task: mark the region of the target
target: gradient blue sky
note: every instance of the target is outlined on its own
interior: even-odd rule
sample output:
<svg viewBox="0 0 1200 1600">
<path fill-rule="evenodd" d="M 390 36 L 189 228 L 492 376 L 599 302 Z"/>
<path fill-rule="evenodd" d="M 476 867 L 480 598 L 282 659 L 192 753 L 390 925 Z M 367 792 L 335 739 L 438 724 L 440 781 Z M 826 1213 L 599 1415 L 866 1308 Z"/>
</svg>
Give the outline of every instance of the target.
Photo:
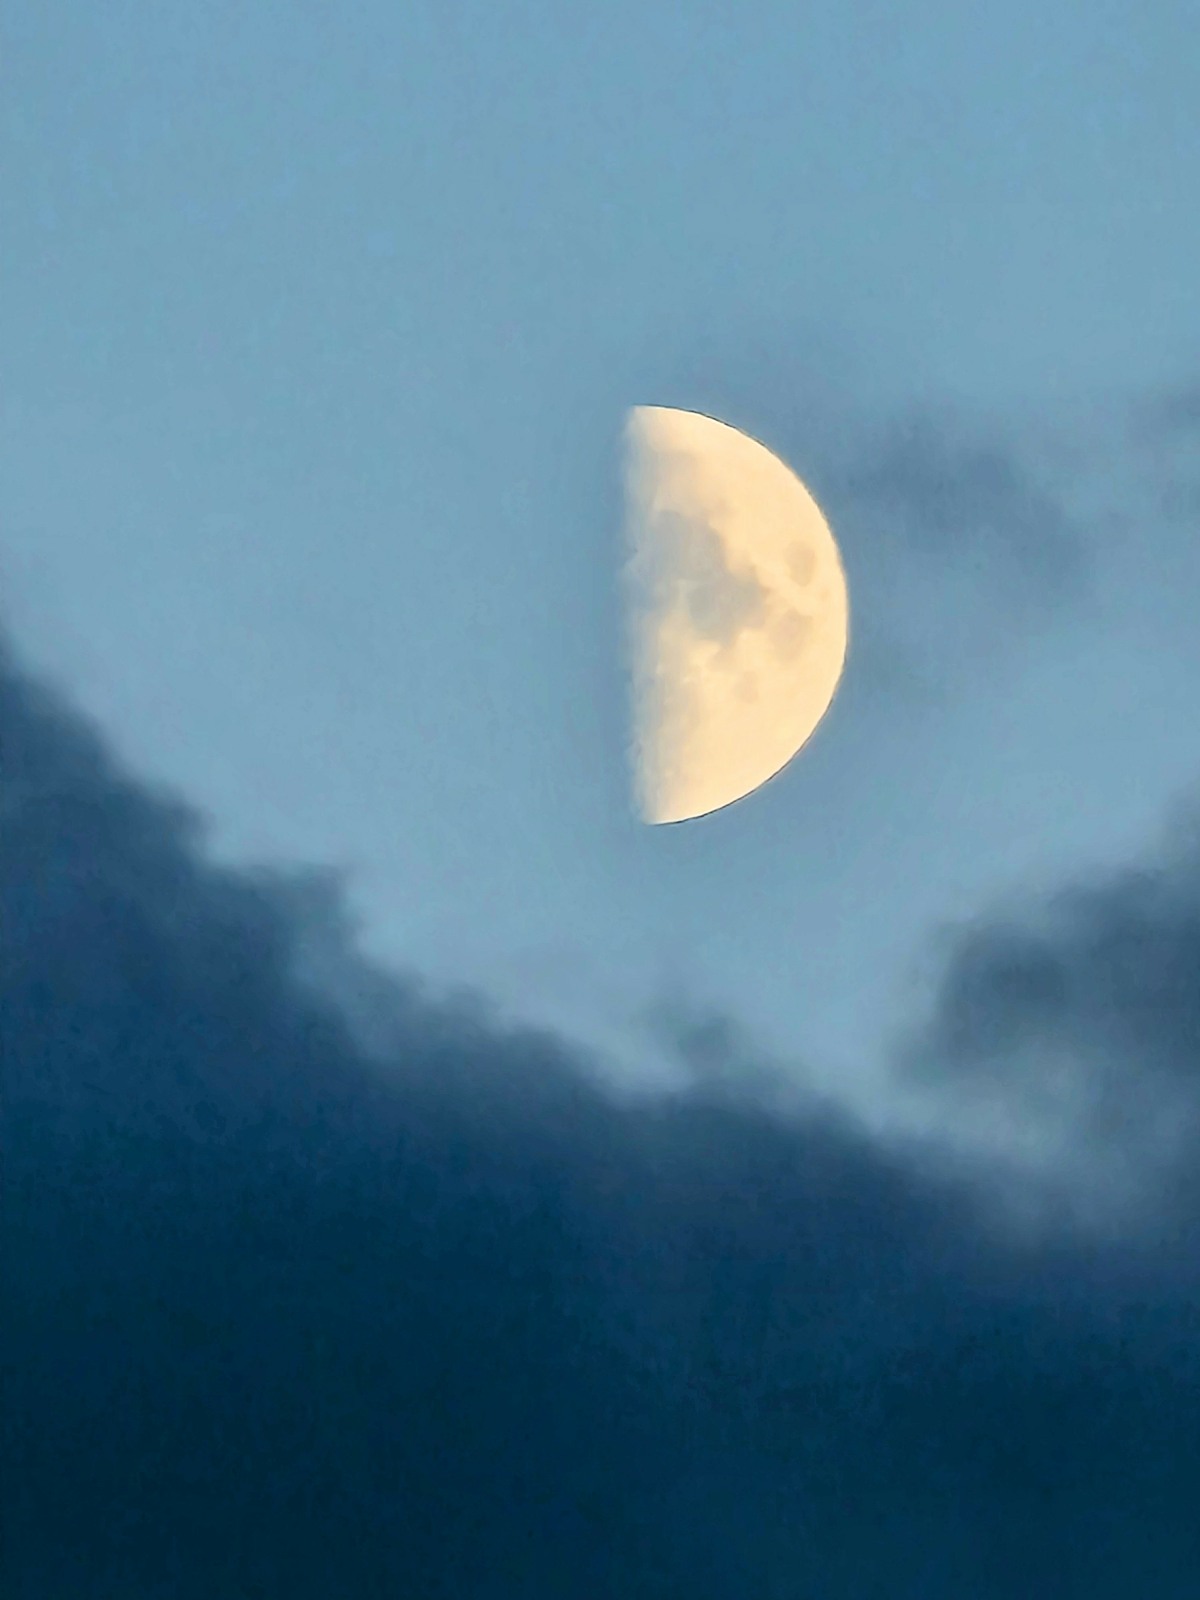
<svg viewBox="0 0 1200 1600">
<path fill-rule="evenodd" d="M 1154 408 L 1193 381 L 1200 361 L 1199 62 L 1186 4 L 637 4 L 186 5 L 160 0 L 96 6 L 18 0 L 5 9 L 2 604 L 25 655 L 58 677 L 143 773 L 178 784 L 210 811 L 222 855 L 346 863 L 369 950 L 444 981 L 477 981 L 506 1004 L 649 1068 L 634 1014 L 669 991 L 700 995 L 814 1070 L 874 1097 L 879 1035 L 912 1004 L 930 931 L 1009 890 L 1140 846 L 1200 767 L 1198 549 L 1185 455 Z M 759 797 L 691 828 L 643 830 L 628 806 L 617 608 L 620 426 L 636 402 L 701 408 L 777 447 L 817 492 L 844 547 L 855 617 L 851 665 L 835 711 L 804 758 Z"/>
</svg>

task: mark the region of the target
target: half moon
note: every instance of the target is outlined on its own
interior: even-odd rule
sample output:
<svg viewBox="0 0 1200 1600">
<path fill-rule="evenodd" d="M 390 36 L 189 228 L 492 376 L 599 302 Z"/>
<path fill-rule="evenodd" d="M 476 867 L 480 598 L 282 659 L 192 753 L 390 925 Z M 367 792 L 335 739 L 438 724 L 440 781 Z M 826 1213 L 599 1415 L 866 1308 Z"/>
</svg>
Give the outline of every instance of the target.
<svg viewBox="0 0 1200 1600">
<path fill-rule="evenodd" d="M 833 700 L 847 654 L 849 615 L 847 587 L 840 555 L 824 515 L 798 477 L 761 443 L 706 415 L 670 408 L 640 405 L 629 412 L 626 430 L 626 523 L 625 608 L 632 700 L 630 761 L 638 811 L 645 822 L 659 824 L 695 818 L 732 804 L 778 773 L 809 740 Z"/>
</svg>

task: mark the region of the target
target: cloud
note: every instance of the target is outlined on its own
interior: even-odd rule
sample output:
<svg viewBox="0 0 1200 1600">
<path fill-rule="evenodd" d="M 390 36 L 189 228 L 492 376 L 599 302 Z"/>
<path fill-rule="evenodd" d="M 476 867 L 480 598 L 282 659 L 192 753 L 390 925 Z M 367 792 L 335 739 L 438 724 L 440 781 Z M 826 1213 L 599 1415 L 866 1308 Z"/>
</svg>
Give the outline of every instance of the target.
<svg viewBox="0 0 1200 1600">
<path fill-rule="evenodd" d="M 229 872 L 209 862 L 197 814 L 130 777 L 77 714 L 0 652 L 0 941 L 6 1313 L 1 1325 L 5 1596 L 412 1595 L 846 1598 L 1191 1597 L 1200 1565 L 1200 1353 L 1192 1286 L 1166 1251 L 1132 1256 L 1051 1238 L 1004 1246 L 984 1224 L 975 1187 L 936 1176 L 811 1104 L 768 1110 L 754 1085 L 730 1089 L 740 1036 L 707 1020 L 664 1017 L 700 1078 L 695 1091 L 632 1105 L 605 1096 L 566 1040 L 498 1025 L 484 1006 L 436 1001 L 405 979 L 361 970 L 333 879 Z M 1003 1036 L 1007 1016 L 1075 1016 L 1061 989 L 1013 964 L 961 1000 L 951 976 L 941 1009 L 956 1058 Z M 1187 1079 L 1183 992 L 1148 989 L 1152 967 L 1170 971 L 1166 941 L 1127 988 L 1129 1039 L 1156 1042 L 1155 1082 Z M 1184 905 L 1161 885 L 1105 900 L 1091 921 L 1185 930 Z M 369 1050 L 317 987 L 332 972 L 373 1025 Z M 1084 962 L 1097 995 L 1128 963 L 1092 944 Z M 1151 1015 L 1162 1002 L 1178 1006 L 1174 1034 Z"/>
<path fill-rule="evenodd" d="M 1071 507 L 1067 490 L 1036 465 L 1029 448 L 997 427 L 985 431 L 949 414 L 917 413 L 851 429 L 830 459 L 825 497 L 847 557 L 858 624 L 856 636 L 867 641 L 880 675 L 926 693 L 945 692 L 947 659 L 957 662 L 956 680 L 973 663 L 993 661 L 1019 650 L 1044 631 L 1064 605 L 1085 595 L 1091 565 L 1087 530 Z"/>
<path fill-rule="evenodd" d="M 1142 436 L 1156 436 L 1173 440 L 1200 431 L 1200 381 L 1194 381 L 1173 388 L 1156 396 L 1138 408 Z"/>
<path fill-rule="evenodd" d="M 920 413 L 892 422 L 858 446 L 858 459 L 844 468 L 843 483 L 851 497 L 903 535 L 910 548 L 927 558 L 984 573 L 998 572 L 1018 591 L 1046 599 L 1048 583 L 1054 597 L 1080 574 L 1083 540 L 1080 531 L 1060 497 L 1007 440 L 977 436 L 946 418 Z"/>
<path fill-rule="evenodd" d="M 1164 515 L 1173 523 L 1185 525 L 1191 533 L 1200 514 L 1200 380 L 1177 385 L 1141 400 L 1131 410 L 1129 435 L 1134 445 L 1148 460 L 1150 473 L 1149 488 Z"/>
<path fill-rule="evenodd" d="M 1094 882 L 1072 885 L 1005 917 L 982 918 L 949 936 L 931 1018 L 904 1047 L 907 1067 L 916 1079 L 1002 1114 L 1019 1114 L 1057 1150 L 1070 1145 L 1093 1165 L 1102 1184 L 1116 1184 L 1126 1199 L 1139 1192 L 1157 1214 L 1164 1195 L 1184 1185 L 1187 1209 L 1193 1212 L 1200 1189 L 1195 1183 L 1200 1135 L 1200 833 L 1191 817 L 1181 818 L 1158 856 Z"/>
</svg>

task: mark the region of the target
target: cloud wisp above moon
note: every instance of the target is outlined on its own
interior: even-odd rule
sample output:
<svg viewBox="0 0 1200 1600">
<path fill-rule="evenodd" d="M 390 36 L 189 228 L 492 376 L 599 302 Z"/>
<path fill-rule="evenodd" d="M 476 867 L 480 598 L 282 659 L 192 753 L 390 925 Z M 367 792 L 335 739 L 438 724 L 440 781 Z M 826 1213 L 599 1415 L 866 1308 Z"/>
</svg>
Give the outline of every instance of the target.
<svg viewBox="0 0 1200 1600">
<path fill-rule="evenodd" d="M 631 766 L 638 812 L 647 823 L 675 822 L 717 811 L 752 792 L 782 769 L 809 739 L 832 701 L 846 659 L 849 597 L 838 549 L 821 511 L 797 477 L 763 445 L 708 415 L 642 405 L 630 411 L 626 431 L 626 629 L 632 696 Z"/>
</svg>

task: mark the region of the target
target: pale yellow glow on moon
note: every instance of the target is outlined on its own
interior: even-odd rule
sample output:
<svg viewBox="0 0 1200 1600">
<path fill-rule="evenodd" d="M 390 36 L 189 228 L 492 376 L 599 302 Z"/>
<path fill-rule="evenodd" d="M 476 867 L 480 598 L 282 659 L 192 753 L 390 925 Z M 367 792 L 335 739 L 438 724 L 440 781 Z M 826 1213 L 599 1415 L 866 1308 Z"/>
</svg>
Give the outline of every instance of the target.
<svg viewBox="0 0 1200 1600">
<path fill-rule="evenodd" d="M 625 599 L 632 693 L 631 765 L 639 813 L 649 823 L 672 823 L 715 811 L 747 795 L 783 768 L 811 736 L 832 702 L 845 662 L 848 640 L 848 595 L 840 554 L 822 512 L 796 475 L 761 444 L 716 419 L 683 410 L 642 406 L 630 411 L 626 432 L 626 536 Z"/>
</svg>

